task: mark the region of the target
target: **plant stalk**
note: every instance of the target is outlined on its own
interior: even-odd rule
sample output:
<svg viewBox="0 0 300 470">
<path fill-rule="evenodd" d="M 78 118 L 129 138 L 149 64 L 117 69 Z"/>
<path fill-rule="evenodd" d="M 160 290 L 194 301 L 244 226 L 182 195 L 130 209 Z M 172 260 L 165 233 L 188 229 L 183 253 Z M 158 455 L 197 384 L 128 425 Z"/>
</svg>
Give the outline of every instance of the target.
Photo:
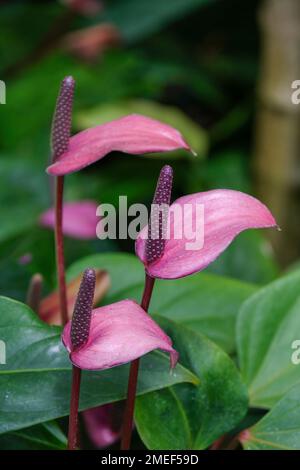
<svg viewBox="0 0 300 470">
<path fill-rule="evenodd" d="M 81 374 L 81 369 L 73 365 L 72 372 L 72 386 L 71 390 L 70 413 L 69 419 L 68 438 L 68 450 L 76 450 L 78 447 L 78 412 L 80 392 Z"/>
<path fill-rule="evenodd" d="M 139 367 L 139 358 L 131 362 L 129 376 L 127 394 L 127 398 L 124 416 L 122 432 L 121 445 L 121 450 L 129 450 L 131 443 L 135 402 Z M 155 279 L 151 277 L 146 273 L 145 278 L 145 283 L 144 290 L 141 303 L 141 307 L 147 312 L 148 310 L 152 294 Z"/>
<path fill-rule="evenodd" d="M 67 323 L 68 319 L 67 299 L 66 292 L 65 268 L 64 255 L 64 245 L 62 225 L 63 223 L 63 201 L 64 179 L 63 175 L 56 178 L 56 188 L 55 211 L 55 242 L 56 256 L 57 276 L 59 295 L 61 322 L 63 326 Z"/>
</svg>

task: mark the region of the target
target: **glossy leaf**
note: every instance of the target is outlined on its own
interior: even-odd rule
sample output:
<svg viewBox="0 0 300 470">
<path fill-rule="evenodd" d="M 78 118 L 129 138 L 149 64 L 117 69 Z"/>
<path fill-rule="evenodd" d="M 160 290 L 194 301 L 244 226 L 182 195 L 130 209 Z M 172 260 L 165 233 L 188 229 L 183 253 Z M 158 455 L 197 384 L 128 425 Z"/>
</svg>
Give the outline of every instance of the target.
<svg viewBox="0 0 300 470">
<path fill-rule="evenodd" d="M 67 443 L 67 439 L 55 421 L 42 423 L 42 424 L 23 429 L 19 431 L 15 431 L 1 435 L 0 438 L 0 449 L 5 450 L 62 450 L 66 449 Z"/>
<path fill-rule="evenodd" d="M 299 313 L 300 305 L 300 272 L 299 270 L 270 284 L 253 295 L 242 306 L 238 318 L 237 327 L 238 355 L 241 371 L 244 379 L 248 386 L 251 405 L 257 407 L 268 408 L 274 405 L 299 379 L 299 371 L 296 365 L 292 363 L 293 342 L 299 338 L 300 324 L 300 317 Z"/>
<path fill-rule="evenodd" d="M 220 275 L 233 277 L 243 281 L 261 284 L 265 284 L 274 280 L 279 275 L 279 268 L 274 260 L 274 256 L 271 245 L 262 232 L 252 230 L 247 232 L 242 233 L 213 264 L 208 267 L 208 271 Z"/>
<path fill-rule="evenodd" d="M 246 389 L 235 366 L 231 360 L 219 347 L 203 336 L 187 328 L 165 319 L 160 318 L 159 322 L 163 329 L 173 338 L 174 344 L 180 354 L 182 362 L 192 370 L 199 377 L 199 385 L 195 387 L 185 386 L 177 386 L 172 388 L 172 394 L 167 395 L 165 389 L 162 398 L 159 392 L 143 396 L 142 400 L 137 399 L 137 410 L 136 415 L 138 431 L 145 444 L 151 449 L 180 449 L 177 434 L 183 432 L 181 439 L 186 443 L 184 449 L 205 449 L 216 439 L 236 426 L 247 412 L 247 394 Z M 174 408 L 170 427 L 165 417 L 169 408 Z M 162 403 L 156 405 L 162 399 Z"/>
<path fill-rule="evenodd" d="M 24 304 L 2 297 L 0 301 L 0 317 L 1 339 L 6 343 L 6 365 L 0 365 L 0 433 L 8 432 L 67 415 L 69 411 L 70 388 L 71 378 L 71 364 L 66 351 L 61 342 L 61 328 L 46 325 Z M 125 398 L 128 378 L 128 365 L 100 372 L 88 372 L 83 374 L 80 406 L 81 410 L 93 407 L 102 404 L 120 400 Z M 138 393 L 142 393 L 182 381 L 198 382 L 194 374 L 181 365 L 177 366 L 173 374 L 169 374 L 169 358 L 162 353 L 155 353 L 144 356 L 141 362 L 141 370 Z"/>
<path fill-rule="evenodd" d="M 240 440 L 244 449 L 249 450 L 300 450 L 300 385 L 298 384 L 290 390 L 259 422 L 249 429 L 240 434 Z"/>
<path fill-rule="evenodd" d="M 228 352 L 233 352 L 235 348 L 235 321 L 238 310 L 244 300 L 255 292 L 256 288 L 250 284 L 210 274 L 202 273 L 188 278 L 169 281 L 156 280 L 150 307 L 150 311 L 190 327 L 196 331 L 204 333 Z M 68 274 L 70 280 L 84 270 L 86 266 L 107 270 L 111 280 L 111 287 L 104 301 L 105 305 L 126 298 L 132 298 L 140 302 L 144 281 L 144 274 L 143 267 L 135 256 L 127 254 L 111 254 L 94 255 L 80 260 L 70 267 Z"/>
<path fill-rule="evenodd" d="M 181 450 L 191 448 L 191 431 L 183 405 L 172 388 L 167 388 L 159 392 L 153 392 L 140 397 L 136 401 L 136 406 L 135 415 L 138 431 L 147 448 L 159 450 Z"/>
</svg>

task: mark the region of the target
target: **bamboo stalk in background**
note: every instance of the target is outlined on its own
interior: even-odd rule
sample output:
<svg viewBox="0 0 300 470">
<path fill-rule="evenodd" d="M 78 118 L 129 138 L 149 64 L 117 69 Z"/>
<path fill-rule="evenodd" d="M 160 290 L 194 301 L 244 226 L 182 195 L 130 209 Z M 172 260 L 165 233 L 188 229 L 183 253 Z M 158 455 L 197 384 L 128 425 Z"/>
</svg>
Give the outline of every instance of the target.
<svg viewBox="0 0 300 470">
<path fill-rule="evenodd" d="M 261 43 L 261 69 L 258 93 L 258 106 L 255 141 L 255 170 L 257 186 L 257 191 L 262 200 L 266 203 L 275 215 L 278 222 L 283 232 L 270 231 L 269 234 L 279 260 L 283 266 L 300 258 L 300 106 L 292 103 L 291 96 L 293 91 L 291 87 L 293 81 L 300 80 L 300 0 L 265 0 L 260 11 Z"/>
</svg>

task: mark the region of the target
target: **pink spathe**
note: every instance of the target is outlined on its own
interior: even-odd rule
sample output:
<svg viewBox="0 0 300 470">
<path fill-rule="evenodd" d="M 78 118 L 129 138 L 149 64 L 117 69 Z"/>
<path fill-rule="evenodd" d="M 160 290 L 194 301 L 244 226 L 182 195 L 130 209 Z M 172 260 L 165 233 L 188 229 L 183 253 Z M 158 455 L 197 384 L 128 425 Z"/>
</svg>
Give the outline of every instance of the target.
<svg viewBox="0 0 300 470">
<path fill-rule="evenodd" d="M 142 230 L 136 242 L 136 252 L 138 256 L 145 265 L 145 269 L 150 276 L 163 279 L 173 279 L 183 277 L 203 270 L 221 254 L 238 234 L 247 229 L 274 227 L 277 223 L 268 208 L 254 197 L 237 191 L 220 189 L 185 196 L 178 199 L 170 206 L 169 219 L 169 237 L 166 242 L 164 252 L 160 259 L 151 264 L 146 263 L 145 251 L 147 227 Z M 203 208 L 203 218 L 198 228 L 203 234 L 203 244 L 195 249 L 187 248 L 187 244 L 191 243 L 190 235 L 196 226 L 196 216 L 202 213 L 197 211 L 197 205 Z M 176 212 L 176 206 L 185 216 L 181 218 L 176 217 L 174 222 L 172 211 Z M 188 227 L 188 237 L 185 231 Z M 201 243 L 199 233 L 197 235 Z"/>
<path fill-rule="evenodd" d="M 68 150 L 57 158 L 55 162 L 47 168 L 47 172 L 52 175 L 65 175 L 79 170 L 97 161 L 113 151 L 118 151 L 131 154 L 139 154 L 161 152 L 165 152 L 180 149 L 190 150 L 190 148 L 178 131 L 170 126 L 148 117 L 136 114 L 132 114 L 83 131 L 70 138 Z"/>
<path fill-rule="evenodd" d="M 71 202 L 67 202 L 63 204 L 63 234 L 73 238 L 85 240 L 90 239 L 97 239 L 96 231 L 96 227 L 100 219 L 96 215 L 97 206 L 96 202 L 89 200 L 83 200 L 85 201 Z M 51 208 L 43 213 L 40 217 L 39 221 L 42 226 L 53 229 L 55 225 L 55 212 L 54 208 Z"/>
<path fill-rule="evenodd" d="M 178 359 L 178 353 L 173 349 L 171 340 L 146 312 L 135 302 L 131 300 L 125 300 L 106 306 L 94 309 L 92 314 L 89 338 L 86 344 L 76 351 L 72 351 L 70 336 L 71 322 L 68 322 L 63 331 L 62 339 L 65 346 L 70 353 L 70 358 L 73 364 L 82 369 L 95 370 L 99 370 L 111 368 L 119 365 L 127 363 L 144 355 L 156 349 L 160 349 L 170 354 L 171 368 L 175 367 Z"/>
<path fill-rule="evenodd" d="M 88 435 L 95 446 L 99 448 L 104 448 L 113 444 L 120 438 L 124 409 L 124 405 L 121 401 L 116 403 L 113 403 L 104 405 L 83 411 L 82 415 L 85 423 Z"/>
</svg>

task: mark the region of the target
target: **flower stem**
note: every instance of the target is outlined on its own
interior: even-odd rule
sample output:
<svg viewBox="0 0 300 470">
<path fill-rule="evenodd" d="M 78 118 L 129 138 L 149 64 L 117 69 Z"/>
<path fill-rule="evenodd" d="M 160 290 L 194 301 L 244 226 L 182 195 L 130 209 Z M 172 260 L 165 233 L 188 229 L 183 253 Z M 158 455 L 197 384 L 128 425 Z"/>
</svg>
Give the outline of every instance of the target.
<svg viewBox="0 0 300 470">
<path fill-rule="evenodd" d="M 55 241 L 56 255 L 57 275 L 58 283 L 59 297 L 61 320 L 62 325 L 66 324 L 68 320 L 67 300 L 66 293 L 65 267 L 64 256 L 64 246 L 62 226 L 63 220 L 63 200 L 64 178 L 63 176 L 58 176 L 56 179 L 56 189 L 55 212 Z"/>
<path fill-rule="evenodd" d="M 122 432 L 121 446 L 121 450 L 129 450 L 131 442 L 132 433 L 133 425 L 133 421 L 135 402 L 139 365 L 139 358 L 131 362 L 129 376 L 127 394 L 127 398 L 124 416 Z M 155 279 L 151 277 L 146 273 L 145 278 L 145 283 L 144 290 L 141 303 L 141 307 L 147 312 L 149 306 L 152 294 Z"/>
<path fill-rule="evenodd" d="M 81 369 L 80 369 L 73 365 L 72 372 L 72 386 L 71 390 L 70 413 L 69 419 L 68 438 L 68 450 L 75 450 L 78 446 L 78 412 L 80 391 L 81 375 Z"/>
</svg>

